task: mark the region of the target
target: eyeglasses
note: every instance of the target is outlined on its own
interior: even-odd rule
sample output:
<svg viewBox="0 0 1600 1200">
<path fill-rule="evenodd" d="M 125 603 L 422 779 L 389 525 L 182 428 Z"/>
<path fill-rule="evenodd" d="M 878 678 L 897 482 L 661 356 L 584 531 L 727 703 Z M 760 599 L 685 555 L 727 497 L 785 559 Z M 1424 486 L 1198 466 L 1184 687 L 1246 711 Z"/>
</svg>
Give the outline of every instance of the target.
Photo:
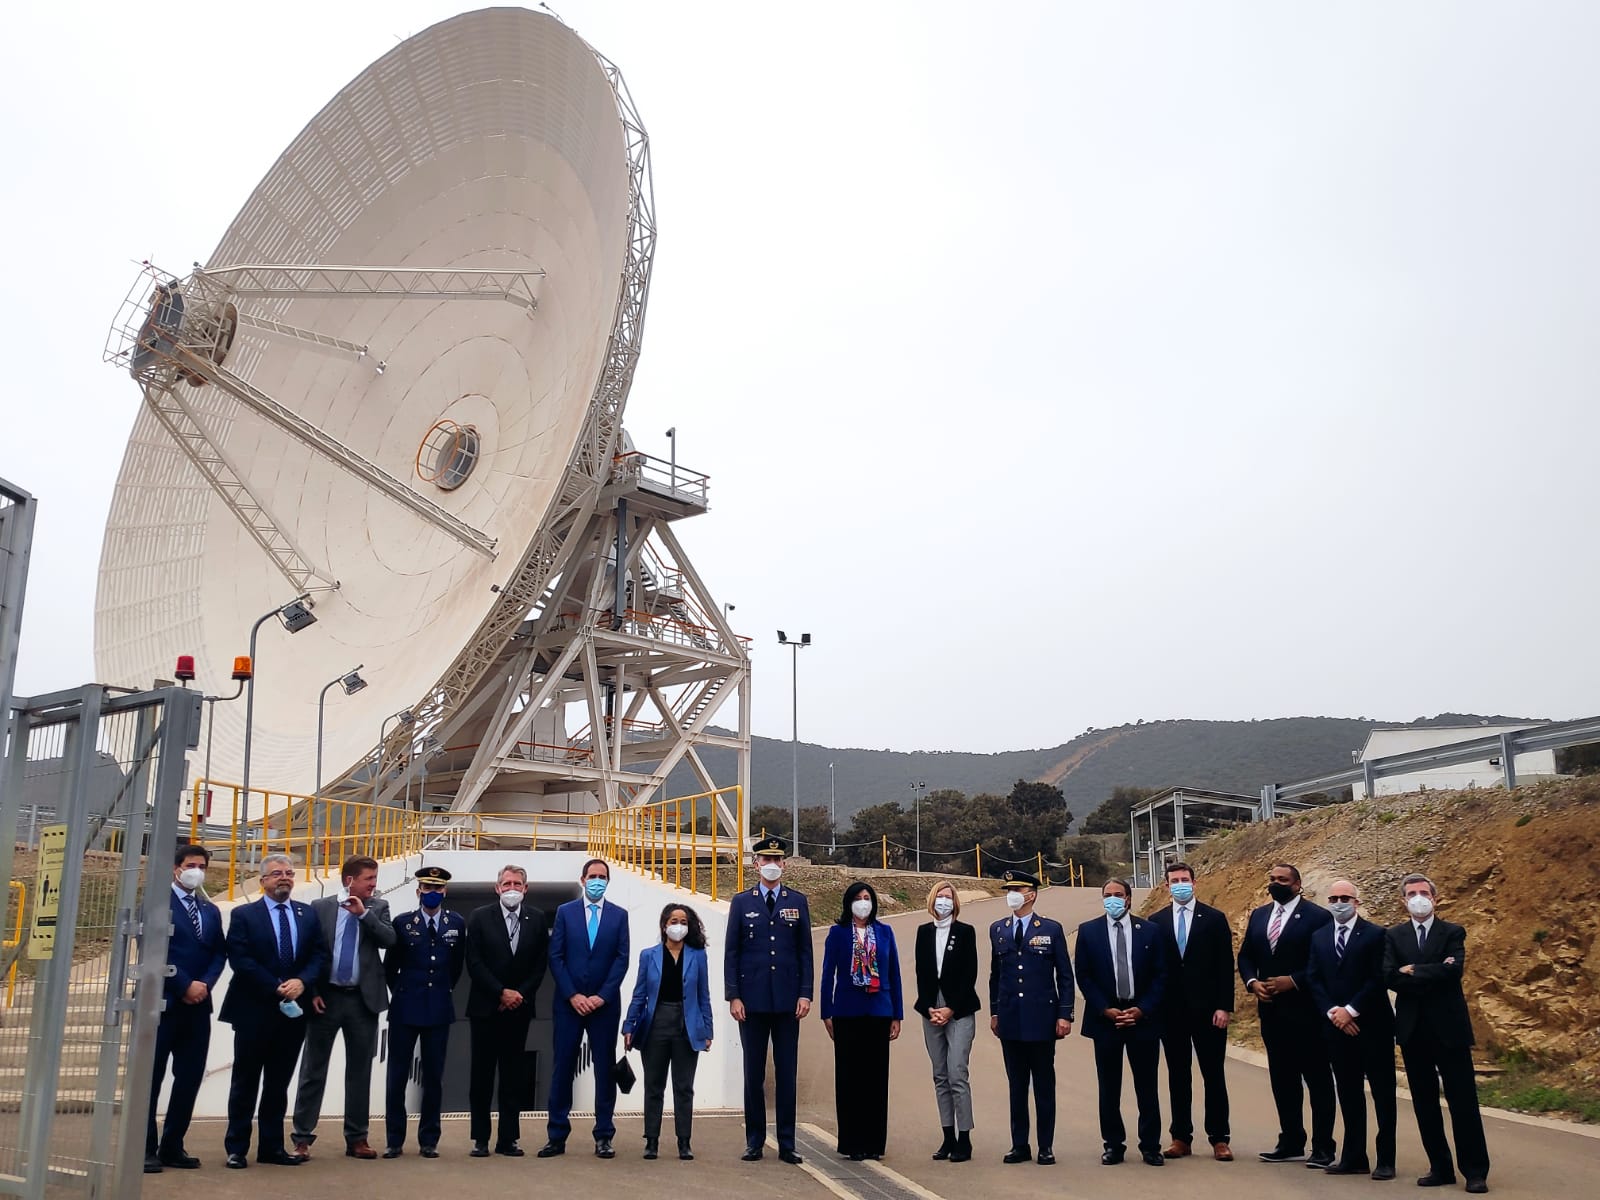
<svg viewBox="0 0 1600 1200">
<path fill-rule="evenodd" d="M 1352 903 L 1356 902 L 1357 897 L 1346 895 L 1336 895 L 1328 898 L 1331 903 Z"/>
</svg>

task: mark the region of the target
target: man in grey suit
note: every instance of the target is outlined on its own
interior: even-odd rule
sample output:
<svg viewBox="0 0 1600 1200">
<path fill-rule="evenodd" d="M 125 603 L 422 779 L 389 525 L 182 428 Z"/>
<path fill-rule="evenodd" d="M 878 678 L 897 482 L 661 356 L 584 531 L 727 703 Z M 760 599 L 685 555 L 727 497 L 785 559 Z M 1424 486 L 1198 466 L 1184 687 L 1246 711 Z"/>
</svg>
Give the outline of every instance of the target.
<svg viewBox="0 0 1600 1200">
<path fill-rule="evenodd" d="M 318 985 L 312 998 L 294 1110 L 293 1139 L 296 1154 L 309 1157 L 321 1111 L 334 1037 L 343 1033 L 346 1062 L 344 1128 L 347 1157 L 374 1159 L 378 1156 L 368 1143 L 372 1061 L 376 1051 L 378 1016 L 389 1005 L 386 981 L 378 950 L 393 948 L 396 938 L 387 901 L 375 896 L 379 865 L 371 857 L 359 856 L 348 859 L 341 867 L 342 892 L 314 901 L 311 906 L 333 955 L 327 981 Z"/>
</svg>

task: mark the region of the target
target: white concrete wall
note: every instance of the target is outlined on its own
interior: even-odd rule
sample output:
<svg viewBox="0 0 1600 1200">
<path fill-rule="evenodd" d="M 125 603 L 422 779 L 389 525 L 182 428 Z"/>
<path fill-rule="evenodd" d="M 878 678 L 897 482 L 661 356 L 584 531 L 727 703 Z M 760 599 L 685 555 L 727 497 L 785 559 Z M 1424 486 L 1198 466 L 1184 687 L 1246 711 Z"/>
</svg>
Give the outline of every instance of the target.
<svg viewBox="0 0 1600 1200">
<path fill-rule="evenodd" d="M 659 917 L 662 906 L 675 901 L 690 904 L 706 925 L 714 1030 L 712 1049 L 701 1054 L 696 1077 L 696 1108 L 701 1109 L 742 1107 L 742 1062 L 736 1029 L 723 998 L 723 945 L 729 904 L 725 898 L 713 904 L 708 897 L 657 882 L 617 867 L 606 899 L 629 911 L 631 959 L 622 990 L 624 1009 L 632 993 L 639 951 L 659 940 Z M 454 883 L 492 883 L 501 865 L 514 864 L 526 868 L 531 882 L 577 881 L 586 853 L 546 851 L 429 851 L 417 857 L 380 863 L 378 894 L 388 900 L 396 916 L 415 908 L 412 875 L 422 865 L 440 865 L 451 871 Z M 232 1027 L 214 1020 L 206 1074 L 195 1109 L 198 1117 L 224 1117 L 233 1058 Z M 343 1039 L 337 1040 L 330 1063 L 318 1141 L 339 1141 L 339 1116 L 343 1108 Z M 372 1107 L 374 1144 L 380 1143 L 386 1064 L 379 1056 L 373 1060 Z M 586 1067 L 575 1080 L 574 1111 L 593 1108 L 593 1075 Z M 338 881 L 300 883 L 293 897 L 306 903 L 338 890 Z M 643 1107 L 642 1084 L 629 1095 L 618 1095 L 618 1113 L 638 1113 Z M 218 1010 L 231 978 L 231 969 L 225 970 L 213 998 Z M 453 1049 L 458 1035 L 464 1047 L 468 1031 L 463 1017 L 452 1036 Z M 221 902 L 225 927 L 235 905 Z M 407 1108 L 414 1113 L 418 1098 L 414 1084 Z M 637 1075 L 643 1072 L 637 1053 L 630 1057 Z M 380 1045 L 385 1045 L 386 1017 L 380 1023 Z M 290 1089 L 291 1116 L 297 1079 Z M 666 1097 L 667 1112 L 671 1111 L 671 1088 Z M 615 1054 L 622 1053 L 620 1036 Z"/>
</svg>

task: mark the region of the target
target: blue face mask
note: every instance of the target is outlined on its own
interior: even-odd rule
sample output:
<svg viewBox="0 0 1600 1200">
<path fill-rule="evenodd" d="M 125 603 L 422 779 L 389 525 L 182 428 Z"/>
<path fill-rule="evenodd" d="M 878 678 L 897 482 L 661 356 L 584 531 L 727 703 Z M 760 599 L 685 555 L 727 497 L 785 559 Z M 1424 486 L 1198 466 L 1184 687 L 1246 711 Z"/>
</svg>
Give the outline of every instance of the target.
<svg viewBox="0 0 1600 1200">
<path fill-rule="evenodd" d="M 1173 900 L 1181 904 L 1185 904 L 1191 901 L 1194 895 L 1194 886 L 1192 882 L 1176 882 L 1171 884 L 1169 889 Z"/>
<path fill-rule="evenodd" d="M 600 901 L 604 896 L 609 882 L 602 878 L 591 878 L 584 882 L 585 893 L 590 901 Z"/>
<path fill-rule="evenodd" d="M 1103 898 L 1103 905 L 1106 912 L 1113 920 L 1121 919 L 1127 908 L 1126 900 L 1119 896 L 1108 896 Z"/>
<path fill-rule="evenodd" d="M 431 891 L 422 893 L 420 897 L 420 901 L 423 906 L 430 910 L 437 909 L 443 903 L 444 895 L 442 892 Z"/>
</svg>

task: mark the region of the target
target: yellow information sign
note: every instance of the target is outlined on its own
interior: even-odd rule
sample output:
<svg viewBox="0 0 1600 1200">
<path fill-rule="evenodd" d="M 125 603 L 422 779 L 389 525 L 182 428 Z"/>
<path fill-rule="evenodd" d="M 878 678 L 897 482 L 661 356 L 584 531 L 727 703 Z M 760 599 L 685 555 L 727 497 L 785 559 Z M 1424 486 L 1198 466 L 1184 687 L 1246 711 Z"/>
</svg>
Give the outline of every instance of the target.
<svg viewBox="0 0 1600 1200">
<path fill-rule="evenodd" d="M 68 838 L 68 825 L 52 825 L 41 828 L 37 869 L 35 899 L 27 957 L 32 960 L 52 959 L 54 953 L 61 884 Z"/>
</svg>

